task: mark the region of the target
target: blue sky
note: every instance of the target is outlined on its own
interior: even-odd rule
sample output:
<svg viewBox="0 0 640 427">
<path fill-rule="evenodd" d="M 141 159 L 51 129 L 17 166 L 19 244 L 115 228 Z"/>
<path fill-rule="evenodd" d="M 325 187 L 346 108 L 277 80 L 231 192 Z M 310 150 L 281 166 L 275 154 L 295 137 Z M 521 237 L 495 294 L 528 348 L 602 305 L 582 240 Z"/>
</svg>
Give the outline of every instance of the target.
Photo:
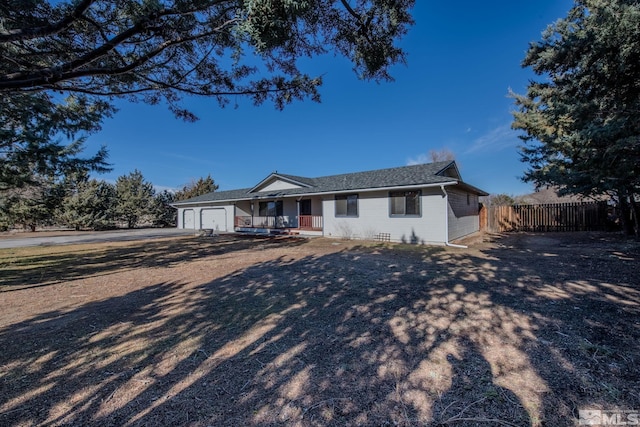
<svg viewBox="0 0 640 427">
<path fill-rule="evenodd" d="M 201 117 L 197 123 L 185 123 L 175 118 L 165 107 L 123 102 L 118 102 L 119 112 L 104 123 L 103 130 L 89 138 L 86 148 L 91 151 L 104 144 L 108 147 L 113 171 L 98 177 L 111 181 L 136 169 L 158 188 L 179 188 L 190 181 L 210 174 L 222 190 L 251 187 L 273 171 L 311 177 L 400 166 L 427 161 L 429 151 L 446 148 L 454 153 L 464 181 L 491 193 L 525 194 L 533 189 L 519 179 L 527 166 L 519 161 L 517 132 L 511 130 L 513 103 L 507 95 L 510 88 L 522 94 L 533 72 L 520 66 L 529 42 L 538 40 L 547 25 L 564 16 L 572 5 L 570 0 L 540 0 L 465 2 L 417 0 L 414 12 L 416 24 L 400 44 L 408 54 L 408 64 L 392 68 L 395 83 L 360 82 L 345 59 L 332 56 L 320 57 L 306 63 L 303 70 L 312 75 L 323 75 L 322 103 L 297 102 L 278 112 L 270 103 L 257 107 L 240 98 L 222 110 L 214 100 L 205 98 L 186 98 L 183 104 Z"/>
</svg>

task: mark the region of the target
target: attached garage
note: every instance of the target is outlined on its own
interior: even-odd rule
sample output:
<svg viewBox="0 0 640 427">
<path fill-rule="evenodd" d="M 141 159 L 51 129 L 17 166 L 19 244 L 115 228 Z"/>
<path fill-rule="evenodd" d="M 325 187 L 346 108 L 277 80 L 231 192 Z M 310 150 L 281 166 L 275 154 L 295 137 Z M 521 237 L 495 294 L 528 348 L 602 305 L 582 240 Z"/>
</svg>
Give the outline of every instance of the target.
<svg viewBox="0 0 640 427">
<path fill-rule="evenodd" d="M 211 229 L 217 231 L 227 231 L 227 216 L 225 208 L 206 208 L 201 210 L 200 217 L 201 229 Z"/>
<path fill-rule="evenodd" d="M 188 229 L 195 229 L 195 211 L 192 209 L 185 209 L 183 212 L 183 223 L 182 221 L 183 227 L 181 228 Z"/>
</svg>

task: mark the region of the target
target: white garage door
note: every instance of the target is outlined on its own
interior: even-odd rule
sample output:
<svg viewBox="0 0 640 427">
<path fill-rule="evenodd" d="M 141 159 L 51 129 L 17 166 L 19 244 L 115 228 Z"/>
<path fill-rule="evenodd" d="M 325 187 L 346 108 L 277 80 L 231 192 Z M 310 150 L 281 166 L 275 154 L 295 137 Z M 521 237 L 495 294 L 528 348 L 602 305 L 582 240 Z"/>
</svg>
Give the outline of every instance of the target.
<svg viewBox="0 0 640 427">
<path fill-rule="evenodd" d="M 213 208 L 209 209 L 202 209 L 201 214 L 201 229 L 212 229 L 218 231 L 227 231 L 226 218 L 226 212 L 224 208 Z"/>
<path fill-rule="evenodd" d="M 194 229 L 195 227 L 195 213 L 193 209 L 187 209 L 183 211 L 183 228 L 186 229 Z"/>
</svg>

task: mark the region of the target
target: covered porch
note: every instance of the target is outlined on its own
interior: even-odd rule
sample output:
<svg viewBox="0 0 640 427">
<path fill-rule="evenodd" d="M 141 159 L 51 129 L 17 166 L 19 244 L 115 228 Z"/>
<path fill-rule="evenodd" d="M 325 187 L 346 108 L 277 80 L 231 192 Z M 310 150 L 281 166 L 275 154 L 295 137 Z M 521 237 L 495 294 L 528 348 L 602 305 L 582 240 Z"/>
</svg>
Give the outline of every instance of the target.
<svg viewBox="0 0 640 427">
<path fill-rule="evenodd" d="M 235 206 L 235 218 L 234 225 L 236 231 L 295 230 L 317 232 L 322 232 L 323 228 L 322 202 L 320 198 L 276 198 L 272 199 L 259 199 L 247 201 L 237 202 Z"/>
</svg>

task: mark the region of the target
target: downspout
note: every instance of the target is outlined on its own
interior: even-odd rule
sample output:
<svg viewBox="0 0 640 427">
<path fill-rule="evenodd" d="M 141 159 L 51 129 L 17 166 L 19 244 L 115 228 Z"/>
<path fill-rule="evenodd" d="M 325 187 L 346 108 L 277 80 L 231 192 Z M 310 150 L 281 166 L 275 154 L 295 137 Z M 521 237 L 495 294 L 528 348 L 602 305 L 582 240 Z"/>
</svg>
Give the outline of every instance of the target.
<svg viewBox="0 0 640 427">
<path fill-rule="evenodd" d="M 445 203 L 445 230 L 446 234 L 445 243 L 446 246 L 460 248 L 465 249 L 469 248 L 467 246 L 454 244 L 449 242 L 448 239 L 448 194 L 446 190 L 442 184 L 441 183 L 440 187 L 444 195 Z"/>
</svg>

